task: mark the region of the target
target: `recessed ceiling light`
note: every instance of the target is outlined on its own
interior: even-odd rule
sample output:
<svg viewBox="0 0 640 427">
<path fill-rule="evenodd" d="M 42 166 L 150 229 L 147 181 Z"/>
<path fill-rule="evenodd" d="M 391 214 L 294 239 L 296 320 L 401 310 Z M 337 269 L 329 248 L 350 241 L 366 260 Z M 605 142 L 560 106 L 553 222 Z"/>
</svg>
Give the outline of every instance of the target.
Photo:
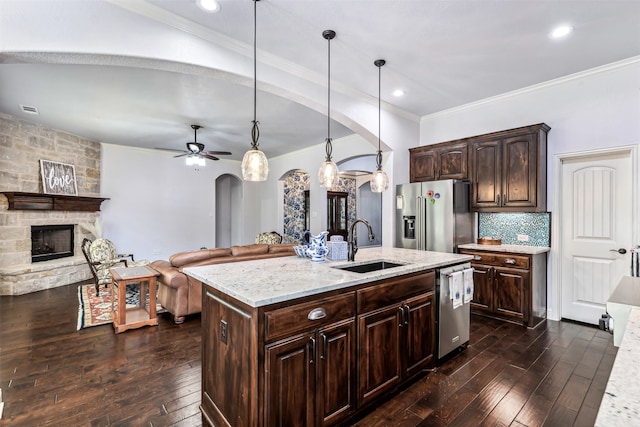
<svg viewBox="0 0 640 427">
<path fill-rule="evenodd" d="M 549 37 L 553 39 L 557 39 L 565 37 L 570 34 L 573 30 L 574 29 L 572 26 L 564 24 L 557 27 L 553 29 L 551 33 L 550 32 Z"/>
<path fill-rule="evenodd" d="M 207 12 L 211 13 L 215 13 L 220 11 L 220 5 L 218 1 L 216 0 L 197 0 L 197 5 L 202 9 Z"/>
<path fill-rule="evenodd" d="M 397 89 L 393 91 L 393 96 L 398 97 L 399 97 L 403 96 L 406 92 L 404 90 L 400 89 Z"/>
</svg>

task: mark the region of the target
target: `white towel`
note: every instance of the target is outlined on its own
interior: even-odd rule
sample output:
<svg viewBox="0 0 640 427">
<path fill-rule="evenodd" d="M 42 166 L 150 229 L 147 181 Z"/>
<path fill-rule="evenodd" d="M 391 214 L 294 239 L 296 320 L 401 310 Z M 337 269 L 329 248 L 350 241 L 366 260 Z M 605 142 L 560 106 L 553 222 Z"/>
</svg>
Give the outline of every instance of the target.
<svg viewBox="0 0 640 427">
<path fill-rule="evenodd" d="M 450 292 L 451 298 L 453 302 L 453 308 L 455 309 L 463 305 L 463 293 L 464 289 L 463 284 L 463 272 L 461 271 L 451 273 L 449 282 Z"/>
<path fill-rule="evenodd" d="M 473 274 L 474 271 L 472 267 L 467 269 L 463 270 L 464 294 L 464 303 L 469 303 L 473 298 L 474 289 Z"/>
</svg>

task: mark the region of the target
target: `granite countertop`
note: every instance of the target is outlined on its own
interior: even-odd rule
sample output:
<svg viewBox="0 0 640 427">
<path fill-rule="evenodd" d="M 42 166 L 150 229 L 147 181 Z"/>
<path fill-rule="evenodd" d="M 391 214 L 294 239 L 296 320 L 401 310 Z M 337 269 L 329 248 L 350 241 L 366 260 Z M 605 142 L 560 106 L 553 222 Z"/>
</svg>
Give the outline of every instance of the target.
<svg viewBox="0 0 640 427">
<path fill-rule="evenodd" d="M 462 249 L 478 250 L 498 252 L 507 252 L 514 253 L 527 254 L 534 255 L 549 252 L 551 248 L 547 247 L 536 246 L 514 245 L 482 245 L 475 243 L 470 243 L 457 246 Z"/>
<path fill-rule="evenodd" d="M 355 262 L 343 261 L 327 261 L 320 263 L 315 263 L 306 258 L 300 258 L 295 256 L 185 268 L 184 273 L 252 307 L 257 307 L 348 287 L 405 274 L 457 264 L 471 260 L 472 256 L 466 255 L 384 247 L 360 248 L 355 257 Z M 365 273 L 358 273 L 336 269 L 331 267 L 360 264 L 381 260 L 389 261 L 405 265 L 394 268 Z"/>
<path fill-rule="evenodd" d="M 640 354 L 640 309 L 635 308 L 631 310 L 621 345 L 618 350 L 596 419 L 595 426 L 602 427 L 637 425 L 637 421 L 640 417 L 640 387 L 637 382 L 640 375 L 640 364 L 638 364 L 638 354 Z"/>
</svg>

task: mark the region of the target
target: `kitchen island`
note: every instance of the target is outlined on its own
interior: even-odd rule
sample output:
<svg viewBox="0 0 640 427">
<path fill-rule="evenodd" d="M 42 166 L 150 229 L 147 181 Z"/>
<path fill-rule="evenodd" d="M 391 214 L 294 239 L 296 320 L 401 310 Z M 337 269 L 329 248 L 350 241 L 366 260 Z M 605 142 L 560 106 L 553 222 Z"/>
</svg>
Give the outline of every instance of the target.
<svg viewBox="0 0 640 427">
<path fill-rule="evenodd" d="M 205 420 L 212 425 L 255 426 L 284 425 L 324 426 L 343 422 L 382 401 L 433 363 L 436 344 L 435 319 L 435 297 L 436 269 L 469 261 L 471 256 L 379 247 L 359 249 L 355 261 L 312 263 L 309 259 L 290 257 L 188 268 L 183 272 L 203 283 L 202 328 L 202 396 L 201 409 Z M 344 270 L 339 267 L 367 264 L 384 261 L 389 268 L 361 273 Z"/>
</svg>

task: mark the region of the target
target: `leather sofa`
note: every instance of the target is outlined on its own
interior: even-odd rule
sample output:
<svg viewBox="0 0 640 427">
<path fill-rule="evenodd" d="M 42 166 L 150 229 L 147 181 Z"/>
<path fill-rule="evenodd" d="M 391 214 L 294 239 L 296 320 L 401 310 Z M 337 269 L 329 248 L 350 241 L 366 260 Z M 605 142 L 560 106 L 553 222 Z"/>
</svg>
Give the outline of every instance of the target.
<svg viewBox="0 0 640 427">
<path fill-rule="evenodd" d="M 202 304 L 202 283 L 196 279 L 188 276 L 182 272 L 183 268 L 198 266 L 210 265 L 295 255 L 294 248 L 295 244 L 251 244 L 239 246 L 233 246 L 229 248 L 218 248 L 187 251 L 174 254 L 167 260 L 157 260 L 148 265 L 160 273 L 157 279 L 158 287 L 158 302 L 174 316 L 174 322 L 178 324 L 183 323 L 186 315 L 200 313 Z"/>
</svg>

